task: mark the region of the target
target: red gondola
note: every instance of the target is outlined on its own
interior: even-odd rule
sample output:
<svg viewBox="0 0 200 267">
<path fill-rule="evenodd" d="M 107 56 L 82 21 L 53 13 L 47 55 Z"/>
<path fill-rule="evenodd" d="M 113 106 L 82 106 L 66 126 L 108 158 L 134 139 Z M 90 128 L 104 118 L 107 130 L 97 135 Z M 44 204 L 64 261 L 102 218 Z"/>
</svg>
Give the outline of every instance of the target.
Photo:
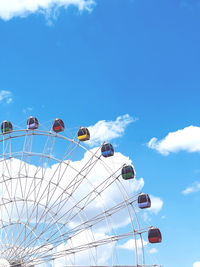
<svg viewBox="0 0 200 267">
<path fill-rule="evenodd" d="M 153 228 L 149 230 L 148 233 L 148 239 L 150 243 L 158 243 L 162 242 L 162 238 L 160 230 L 157 228 Z"/>
<path fill-rule="evenodd" d="M 56 118 L 53 123 L 53 127 L 52 127 L 54 132 L 56 132 L 56 133 L 64 131 L 65 125 L 64 127 L 64 122 L 60 119 Z"/>
</svg>

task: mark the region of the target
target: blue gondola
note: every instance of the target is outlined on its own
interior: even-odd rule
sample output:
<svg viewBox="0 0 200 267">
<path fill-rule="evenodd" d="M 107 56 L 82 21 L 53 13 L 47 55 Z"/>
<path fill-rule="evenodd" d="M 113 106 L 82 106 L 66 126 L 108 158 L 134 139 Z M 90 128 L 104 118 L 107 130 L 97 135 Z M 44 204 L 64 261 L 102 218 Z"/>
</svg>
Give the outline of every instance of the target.
<svg viewBox="0 0 200 267">
<path fill-rule="evenodd" d="M 151 200 L 148 194 L 142 194 L 138 196 L 138 206 L 140 209 L 149 208 L 151 207 Z"/>
<path fill-rule="evenodd" d="M 135 176 L 135 172 L 132 166 L 131 165 L 127 165 L 123 167 L 122 170 L 122 175 L 123 179 L 127 180 L 129 179 L 133 179 Z"/>
<path fill-rule="evenodd" d="M 11 123 L 12 122 L 10 122 L 6 120 L 4 120 L 1 125 L 1 130 L 3 134 L 9 133 L 13 131 L 13 127 Z"/>
<path fill-rule="evenodd" d="M 27 121 L 27 128 L 31 130 L 38 129 L 39 125 L 39 123 L 36 117 L 30 116 Z"/>
<path fill-rule="evenodd" d="M 102 156 L 107 157 L 113 156 L 114 154 L 114 150 L 113 146 L 109 143 L 106 143 L 102 145 L 101 150 Z"/>
</svg>

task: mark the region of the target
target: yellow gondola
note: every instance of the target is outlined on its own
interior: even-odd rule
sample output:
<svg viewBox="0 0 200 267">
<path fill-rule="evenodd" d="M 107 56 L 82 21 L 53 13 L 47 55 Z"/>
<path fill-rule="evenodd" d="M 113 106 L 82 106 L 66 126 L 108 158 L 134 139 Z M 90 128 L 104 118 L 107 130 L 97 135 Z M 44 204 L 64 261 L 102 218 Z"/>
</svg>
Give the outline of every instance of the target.
<svg viewBox="0 0 200 267">
<path fill-rule="evenodd" d="M 78 140 L 81 141 L 86 141 L 90 139 L 90 134 L 88 129 L 84 127 L 80 127 L 78 131 Z"/>
</svg>

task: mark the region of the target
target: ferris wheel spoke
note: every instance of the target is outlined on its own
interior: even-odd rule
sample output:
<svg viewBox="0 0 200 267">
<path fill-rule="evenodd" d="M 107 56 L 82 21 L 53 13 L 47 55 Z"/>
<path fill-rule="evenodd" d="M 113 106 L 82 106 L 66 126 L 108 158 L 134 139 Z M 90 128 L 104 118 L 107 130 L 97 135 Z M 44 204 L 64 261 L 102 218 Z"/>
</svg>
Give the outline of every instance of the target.
<svg viewBox="0 0 200 267">
<path fill-rule="evenodd" d="M 69 217 L 73 214 L 74 210 L 74 209 L 83 210 L 84 210 L 86 206 L 90 204 L 96 197 L 97 194 L 101 194 L 101 192 L 105 190 L 107 188 L 109 179 L 110 177 L 104 181 L 90 192 L 85 196 L 82 198 L 65 213 L 58 219 L 61 220 L 64 216 L 65 218 L 66 223 L 68 223 L 72 217 Z M 59 208 L 61 209 L 65 206 L 66 202 L 64 200 L 62 204 L 63 205 Z M 110 184 L 114 182 L 113 179 L 110 183 Z M 57 210 L 57 212 L 58 214 L 60 210 Z M 66 217 L 68 214 L 68 220 Z M 91 198 L 92 194 L 94 196 Z M 68 201 L 68 197 L 66 200 Z M 73 198 L 72 201 L 74 202 Z M 50 208 L 52 208 L 51 206 Z M 55 209 L 55 206 L 54 207 Z"/>
<path fill-rule="evenodd" d="M 57 181 L 54 181 L 58 184 L 60 184 L 60 183 L 64 176 L 70 164 L 70 162 L 72 159 L 74 152 L 77 150 L 78 146 L 79 145 L 76 145 L 73 150 L 66 154 L 66 152 L 64 157 L 67 155 L 71 154 L 70 160 L 69 158 L 68 160 L 68 164 L 66 164 L 63 172 L 61 172 L 61 167 L 64 160 L 65 159 L 63 157 L 63 161 L 60 162 L 57 167 L 52 176 L 48 185 L 48 187 L 46 197 L 46 204 L 50 202 L 56 191 L 56 187 L 54 187 L 51 191 L 50 186 L 50 185 L 57 172 L 58 172 L 58 173 L 57 177 L 58 175 Z M 70 145 L 73 145 L 73 143 L 72 141 Z M 46 190 L 45 188 L 44 193 Z"/>
<path fill-rule="evenodd" d="M 2 219 L 1 220 L 1 226 L 2 224 L 1 229 L 1 237 L 4 241 L 5 240 L 6 245 L 9 244 L 8 234 L 7 231 L 4 230 L 6 226 L 5 227 L 5 223 L 8 223 L 2 220 L 4 219 Z M 8 217 L 9 219 L 9 213 L 7 208 L 4 204 L 4 201 L 2 197 L 1 201 L 3 204 L 3 206 L 4 210 Z M 1 218 L 3 218 L 3 216 L 1 217 Z M 4 242 L 0 243 L 3 244 L 3 243 Z M 5 218 L 5 213 L 4 215 Z M 1 210 L 3 210 L 2 208 Z M 4 237 L 3 235 L 4 233 Z"/>
<path fill-rule="evenodd" d="M 83 181 L 87 174 L 83 174 L 83 172 L 88 170 L 90 167 L 92 168 L 94 164 L 92 161 L 95 156 L 97 152 L 85 163 L 85 164 L 81 169 L 80 171 L 73 168 L 77 173 L 74 178 L 71 179 L 71 181 L 66 188 L 65 191 L 67 191 L 69 196 L 73 194 L 68 192 L 69 190 L 70 188 L 74 188 L 78 181 L 80 185 L 82 181 Z M 64 169 L 64 170 L 61 175 L 61 167 L 63 163 L 65 164 L 64 160 L 62 161 L 61 161 L 58 167 L 60 167 L 60 171 L 57 182 L 59 184 L 63 178 L 69 166 L 71 167 L 70 162 L 69 160 L 68 163 Z M 54 188 L 53 194 L 51 194 L 52 197 L 56 189 Z M 80 175 L 81 177 L 81 179 L 79 181 L 78 178 Z M 55 171 L 53 175 L 52 177 L 54 177 L 55 173 Z"/>
<path fill-rule="evenodd" d="M 47 140 L 45 144 L 44 148 L 38 163 L 38 166 L 35 172 L 34 176 L 36 177 L 39 172 L 41 172 L 42 176 L 43 179 L 44 175 L 44 165 L 46 164 L 45 168 L 47 168 L 50 157 L 52 153 L 53 147 L 55 143 L 56 136 L 50 134 L 47 138 Z M 38 196 L 42 183 L 42 178 L 39 185 L 39 187 Z M 52 139 L 53 137 L 53 141 Z"/>
<path fill-rule="evenodd" d="M 43 218 L 45 211 L 41 214 L 41 218 Z M 41 198 L 37 201 L 39 202 L 43 199 L 40 197 Z M 87 169 L 89 166 L 90 168 L 90 164 L 88 167 L 87 165 L 87 168 L 84 166 L 85 168 L 83 169 Z M 50 201 L 52 197 L 48 199 L 48 202 L 50 202 Z M 51 205 L 50 209 L 51 207 L 51 209 L 55 207 L 52 205 Z M 67 189 L 66 187 L 65 192 L 68 191 L 68 187 Z M 41 220 L 37 220 L 37 223 L 41 222 L 39 221 Z M 84 179 L 86 177 L 82 175 Z M 68 199 L 68 197 L 66 201 L 65 199 L 65 203 Z M 53 196 L 53 194 L 50 195 Z M 79 174 L 81 173 L 80 171 Z M 83 180 L 82 178 L 81 181 Z M 68 194 L 69 196 L 69 193 Z M 44 196 L 43 197 L 44 199 Z"/>
<path fill-rule="evenodd" d="M 30 135 L 30 133 L 27 129 L 26 132 L 26 134 L 24 140 L 23 148 L 21 156 L 19 169 L 18 174 L 19 179 L 17 180 L 16 190 L 15 193 L 17 193 L 18 186 L 18 182 L 19 180 L 20 186 L 21 187 L 22 187 L 21 182 L 21 177 L 26 177 L 25 182 L 24 180 L 23 186 L 24 190 L 22 190 L 22 195 L 25 199 L 25 197 L 27 190 L 27 186 L 29 173 L 30 157 L 30 156 L 27 156 L 27 152 L 28 154 L 29 155 L 30 155 L 32 149 L 33 139 L 33 131 Z M 24 173 L 23 171 L 24 169 Z"/>
<path fill-rule="evenodd" d="M 69 219 L 65 219 L 65 225 L 71 220 L 79 214 L 79 212 L 74 214 L 70 218 L 70 214 L 71 216 L 73 210 L 78 208 L 79 211 L 83 211 L 89 203 L 91 203 L 96 197 L 97 191 L 100 195 L 108 186 L 110 186 L 115 180 L 112 179 L 109 184 L 107 179 L 98 186 L 91 192 L 88 195 L 83 198 L 78 202 L 70 209 L 64 214 L 63 213 L 62 217 L 58 218 L 57 221 L 59 221 L 64 217 L 66 218 L 66 214 L 68 214 L 68 218 Z M 49 240 L 53 241 L 53 239 L 52 239 L 57 233 L 55 230 L 54 233 L 50 236 L 49 237 L 47 241 Z M 44 230 L 48 229 L 49 225 L 48 224 Z M 83 206 L 78 206 L 83 202 L 84 200 L 84 204 L 81 205 Z M 63 226 L 62 227 L 61 225 L 60 230 L 62 230 Z M 87 201 L 88 198 L 90 198 L 90 201 Z M 93 194 L 93 196 L 91 199 L 91 194 Z M 118 171 L 117 169 L 116 173 Z M 119 177 L 115 178 L 118 179 L 118 178 Z M 96 190 L 99 189 L 99 191 Z"/>
<path fill-rule="evenodd" d="M 37 197 L 35 194 L 35 198 L 38 198 L 39 195 L 41 200 L 42 198 L 43 194 L 44 196 L 44 191 L 45 193 L 47 189 L 48 190 L 48 194 L 47 192 L 45 196 L 47 200 L 47 196 L 49 196 L 49 190 L 52 178 L 51 179 L 49 183 L 49 185 L 47 185 L 45 189 L 41 195 L 42 196 L 40 196 L 39 192 L 42 184 L 42 180 L 44 180 L 42 179 L 41 180 L 36 186 L 36 181 L 34 180 L 35 185 L 32 191 L 35 192 L 36 192 L 36 187 L 40 188 L 39 189 L 37 193 Z M 43 178 L 44 178 L 44 174 L 46 173 L 43 173 L 42 177 Z M 66 152 L 64 157 L 66 156 L 68 152 Z M 73 141 L 70 143 L 73 144 Z M 38 171 L 39 170 L 35 171 L 38 172 Z M 36 209 L 38 208 L 36 207 L 35 207 Z"/>
<path fill-rule="evenodd" d="M 56 201 L 55 201 L 53 206 L 51 207 L 53 208 L 55 207 L 55 203 L 58 208 L 58 210 L 60 205 L 63 201 L 64 202 L 68 201 L 69 197 L 73 195 L 78 187 L 80 186 L 84 179 L 86 179 L 86 178 L 89 173 L 94 167 L 97 162 L 97 157 L 95 160 L 96 154 L 99 151 L 97 150 L 93 155 L 86 163 L 79 172 L 79 170 L 76 170 L 77 174 L 76 175 L 71 181 Z M 66 167 L 63 172 L 61 178 L 63 178 L 66 171 Z M 67 198 L 63 200 L 63 196 L 66 196 Z M 59 200 L 58 206 L 56 203 L 58 200 Z M 54 192 L 50 195 L 53 196 Z M 58 181 L 61 182 L 61 179 Z M 67 195 L 65 194 L 67 191 Z M 71 190 L 71 192 L 68 191 Z M 92 160 L 95 159 L 94 161 Z M 67 167 L 69 166 L 68 164 Z M 80 179 L 79 177 L 80 175 Z M 55 191 L 55 188 L 54 189 Z"/>
<path fill-rule="evenodd" d="M 101 213 L 78 225 L 72 228 L 64 233 L 64 237 L 67 238 L 69 237 L 72 238 L 77 234 L 78 234 L 82 231 L 84 231 L 88 229 L 105 220 L 105 217 L 110 217 L 115 214 L 122 210 L 122 209 L 126 208 L 126 205 L 123 201 L 115 206 L 109 209 L 108 209 Z M 132 197 L 128 200 L 128 204 L 132 203 L 136 201 L 136 196 Z"/>
<path fill-rule="evenodd" d="M 9 136 L 6 141 L 5 139 L 5 135 L 3 135 L 3 150 L 2 157 L 3 155 L 2 168 L 2 176 L 1 176 L 3 180 L 6 190 L 5 190 L 9 197 L 9 199 L 12 195 L 13 194 L 12 189 L 12 180 L 11 182 L 12 177 L 11 172 L 11 168 L 9 168 L 7 160 L 8 161 L 11 157 L 11 138 L 9 134 Z M 2 187 L 2 195 L 4 194 L 3 185 Z M 11 190 L 8 189 L 8 185 L 10 185 Z M 10 178 L 6 181 L 5 183 L 5 178 Z"/>
<path fill-rule="evenodd" d="M 41 229 L 39 229 L 38 235 L 37 233 L 37 238 L 34 237 L 33 239 L 33 234 L 32 236 L 30 232 L 26 237 L 26 242 L 27 248 L 29 245 L 33 245 L 36 244 L 37 246 L 37 241 L 38 241 L 40 237 L 40 239 L 44 238 L 42 237 L 44 233 L 44 231 L 41 235 Z M 32 231 L 33 232 L 38 231 L 38 229 L 36 228 L 32 228 L 31 232 Z M 57 224 L 56 223 L 54 220 L 53 224 L 54 223 L 53 225 Z M 60 235 L 61 237 L 61 232 Z M 53 219 L 53 216 L 52 217 Z"/>
<path fill-rule="evenodd" d="M 16 250 L 18 249 L 16 249 L 18 246 L 18 241 L 20 237 L 22 234 L 21 229 L 21 225 L 22 223 L 19 209 L 17 204 L 17 200 L 16 202 L 14 198 L 12 202 L 13 204 L 13 211 L 15 207 L 15 213 L 17 214 L 13 215 L 10 215 L 10 219 L 11 218 L 14 216 L 18 218 L 19 219 L 15 221 L 14 225 L 12 225 L 12 231 L 13 235 L 15 232 L 15 236 L 16 237 L 12 236 L 13 238 L 12 245 L 13 245 L 13 249 Z M 12 252 L 11 250 L 10 253 Z M 23 234 L 24 236 L 24 233 Z"/>
<path fill-rule="evenodd" d="M 31 136 L 29 134 L 27 129 L 24 139 L 23 147 L 20 160 L 19 170 L 18 171 L 20 177 L 20 175 L 24 169 L 25 171 L 25 176 L 27 176 L 28 175 L 27 166 L 25 158 L 25 154 L 26 150 L 28 152 L 30 152 L 30 148 L 29 147 L 32 142 L 29 140 L 32 140 Z"/>
<path fill-rule="evenodd" d="M 68 255 L 74 253 L 79 253 L 79 252 L 87 250 L 91 248 L 102 246 L 108 244 L 113 244 L 116 242 L 120 240 L 126 239 L 133 236 L 133 232 L 128 232 L 120 235 L 110 236 L 106 238 L 101 239 L 91 242 L 85 243 L 87 244 L 82 244 L 82 245 L 71 248 L 67 248 L 61 251 L 54 253 L 53 256 L 61 257 L 65 254 Z M 54 245 L 56 245 L 55 243 Z M 44 256 L 45 258 L 45 255 Z"/>
<path fill-rule="evenodd" d="M 129 214 L 129 216 L 131 220 L 131 224 L 134 231 L 133 231 L 135 234 L 135 226 L 132 217 L 130 207 L 134 213 L 134 214 L 136 221 L 137 226 L 139 230 L 139 232 L 141 228 L 139 223 L 135 209 L 133 205 L 128 206 L 127 204 L 127 210 Z M 116 183 L 123 198 L 126 204 L 127 197 L 127 193 L 123 184 L 120 180 L 117 180 L 117 183 Z M 135 235 L 134 241 L 135 239 L 135 245 L 136 261 L 136 265 L 138 265 L 138 252 L 136 236 Z M 106 169 L 107 169 L 109 173 L 112 173 L 112 171 L 108 165 L 103 161 L 102 162 L 102 163 Z M 143 245 L 142 238 L 141 234 L 140 236 L 141 240 L 142 247 Z M 145 264 L 145 260 L 143 256 L 143 265 Z M 143 252 L 144 251 L 144 247 L 143 246 L 142 248 Z"/>
<path fill-rule="evenodd" d="M 107 187 L 113 183 L 114 183 L 114 180 L 110 181 L 109 185 L 108 183 L 110 176 L 109 178 L 105 180 L 105 181 L 95 188 L 84 197 L 77 202 L 74 206 L 65 213 L 63 215 L 60 219 L 65 218 L 65 225 L 67 224 L 77 216 L 77 212 L 76 211 L 80 212 L 81 211 L 82 211 L 90 204 L 94 201 L 97 195 L 101 195 L 101 194 Z M 64 203 L 63 207 L 65 205 Z"/>
<path fill-rule="evenodd" d="M 32 206 L 32 208 L 30 211 L 30 206 L 27 205 L 27 210 L 26 208 L 27 212 L 26 214 L 27 214 L 26 218 L 27 224 L 30 224 L 32 219 L 36 219 L 34 217 L 35 215 L 33 211 L 36 205 L 38 208 L 40 205 L 37 201 L 37 203 L 34 202 Z M 23 215 L 18 216 L 22 218 L 25 216 Z M 28 211 L 29 209 L 29 213 Z"/>
<path fill-rule="evenodd" d="M 70 143 L 64 154 L 64 156 L 63 156 L 61 161 L 57 164 L 59 165 L 57 166 L 55 171 L 54 171 L 52 176 L 51 177 L 50 181 L 52 181 L 52 180 L 55 176 L 58 171 L 59 173 L 62 163 L 66 160 L 68 160 L 68 162 L 71 160 L 72 160 L 73 155 L 75 151 L 76 151 L 78 147 L 78 143 L 76 143 L 74 142 L 75 138 L 74 136 L 74 139 L 70 141 Z M 67 169 L 69 165 L 70 164 L 67 164 L 65 168 Z M 74 147 L 73 149 L 73 145 L 75 145 Z"/>
</svg>

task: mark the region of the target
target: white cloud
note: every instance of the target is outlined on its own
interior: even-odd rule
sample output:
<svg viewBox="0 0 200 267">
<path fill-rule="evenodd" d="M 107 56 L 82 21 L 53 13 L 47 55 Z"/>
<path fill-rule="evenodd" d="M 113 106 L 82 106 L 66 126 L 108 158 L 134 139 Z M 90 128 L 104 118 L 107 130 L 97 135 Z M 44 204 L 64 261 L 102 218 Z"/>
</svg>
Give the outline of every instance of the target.
<svg viewBox="0 0 200 267">
<path fill-rule="evenodd" d="M 136 242 L 137 244 L 137 248 L 140 249 L 142 248 L 142 244 L 141 239 L 137 239 L 135 244 L 135 239 L 129 239 L 127 242 L 122 245 L 117 246 L 122 249 L 129 250 L 135 250 Z M 147 241 L 143 240 L 143 246 L 146 246 L 148 244 Z"/>
<path fill-rule="evenodd" d="M 98 247 L 95 249 L 96 248 L 89 249 L 85 251 L 82 251 L 76 254 L 76 256 L 74 259 L 74 255 L 67 255 L 64 259 L 64 257 L 59 258 L 54 261 L 54 265 L 57 267 L 62 267 L 67 265 L 71 266 L 72 265 L 77 265 L 81 266 L 84 265 L 88 266 L 90 264 L 89 263 L 93 265 L 108 265 L 108 261 L 112 253 L 112 249 L 114 249 L 108 243 L 107 245 Z M 58 246 L 56 250 L 57 252 L 58 253 L 71 248 L 80 246 L 84 245 L 88 243 L 92 243 L 94 240 L 100 240 L 110 237 L 104 233 L 97 232 L 94 234 L 89 230 L 87 230 L 80 233 L 68 241 L 66 245 L 62 244 Z M 94 261 L 97 255 L 98 262 Z M 115 245 L 113 242 L 113 246 Z"/>
<path fill-rule="evenodd" d="M 0 258 L 0 267 L 10 267 L 10 264 L 9 263 L 6 259 Z"/>
<path fill-rule="evenodd" d="M 28 108 L 24 108 L 23 111 L 24 114 L 30 114 L 33 110 L 33 108 L 31 107 L 26 107 Z"/>
<path fill-rule="evenodd" d="M 142 217 L 145 222 L 150 223 L 151 221 L 151 214 L 158 214 L 161 210 L 163 206 L 163 200 L 161 198 L 150 195 L 151 203 L 151 207 L 147 209 L 143 212 Z"/>
<path fill-rule="evenodd" d="M 38 12 L 45 13 L 47 16 L 58 8 L 62 7 L 66 8 L 72 5 L 78 8 L 79 12 L 85 10 L 89 11 L 91 10 L 93 5 L 94 5 L 94 0 L 33 0 L 0 0 L 0 17 L 4 20 L 8 20 L 16 16 L 23 17 L 27 16 L 29 14 Z"/>
<path fill-rule="evenodd" d="M 148 144 L 148 147 L 156 150 L 160 153 L 164 155 L 168 155 L 169 153 L 182 151 L 193 152 L 199 152 L 200 150 L 200 127 L 194 126 L 188 126 L 183 129 L 168 133 L 168 135 L 160 141 L 156 138 L 155 137 L 150 140 Z"/>
<path fill-rule="evenodd" d="M 158 253 L 158 249 L 154 248 L 153 248 L 149 250 L 149 253 L 152 254 Z"/>
<path fill-rule="evenodd" d="M 13 97 L 11 92 L 10 91 L 2 90 L 0 92 L 0 102 L 5 102 L 3 103 L 9 104 L 13 101 Z"/>
<path fill-rule="evenodd" d="M 193 262 L 193 267 L 200 267 L 200 262 L 195 262 L 194 264 Z"/>
<path fill-rule="evenodd" d="M 127 126 L 131 123 L 137 120 L 137 119 L 132 118 L 130 115 L 126 114 L 125 115 L 117 117 L 118 118 L 114 121 L 108 121 L 102 120 L 98 122 L 94 125 L 93 126 L 89 126 L 88 128 L 90 132 L 91 138 L 89 142 L 86 144 L 89 144 L 91 146 L 99 145 L 103 143 L 105 141 L 107 142 L 112 140 L 113 139 L 121 137 L 124 133 Z"/>
<path fill-rule="evenodd" d="M 186 188 L 186 189 L 182 191 L 182 194 L 186 195 L 189 194 L 200 191 L 200 183 L 199 182 L 195 182 L 190 186 Z"/>
<path fill-rule="evenodd" d="M 148 210 L 153 213 L 156 214 L 161 210 L 163 206 L 163 202 L 162 199 L 161 199 L 158 197 L 157 197 L 150 195 L 151 202 L 151 206 Z"/>
</svg>

